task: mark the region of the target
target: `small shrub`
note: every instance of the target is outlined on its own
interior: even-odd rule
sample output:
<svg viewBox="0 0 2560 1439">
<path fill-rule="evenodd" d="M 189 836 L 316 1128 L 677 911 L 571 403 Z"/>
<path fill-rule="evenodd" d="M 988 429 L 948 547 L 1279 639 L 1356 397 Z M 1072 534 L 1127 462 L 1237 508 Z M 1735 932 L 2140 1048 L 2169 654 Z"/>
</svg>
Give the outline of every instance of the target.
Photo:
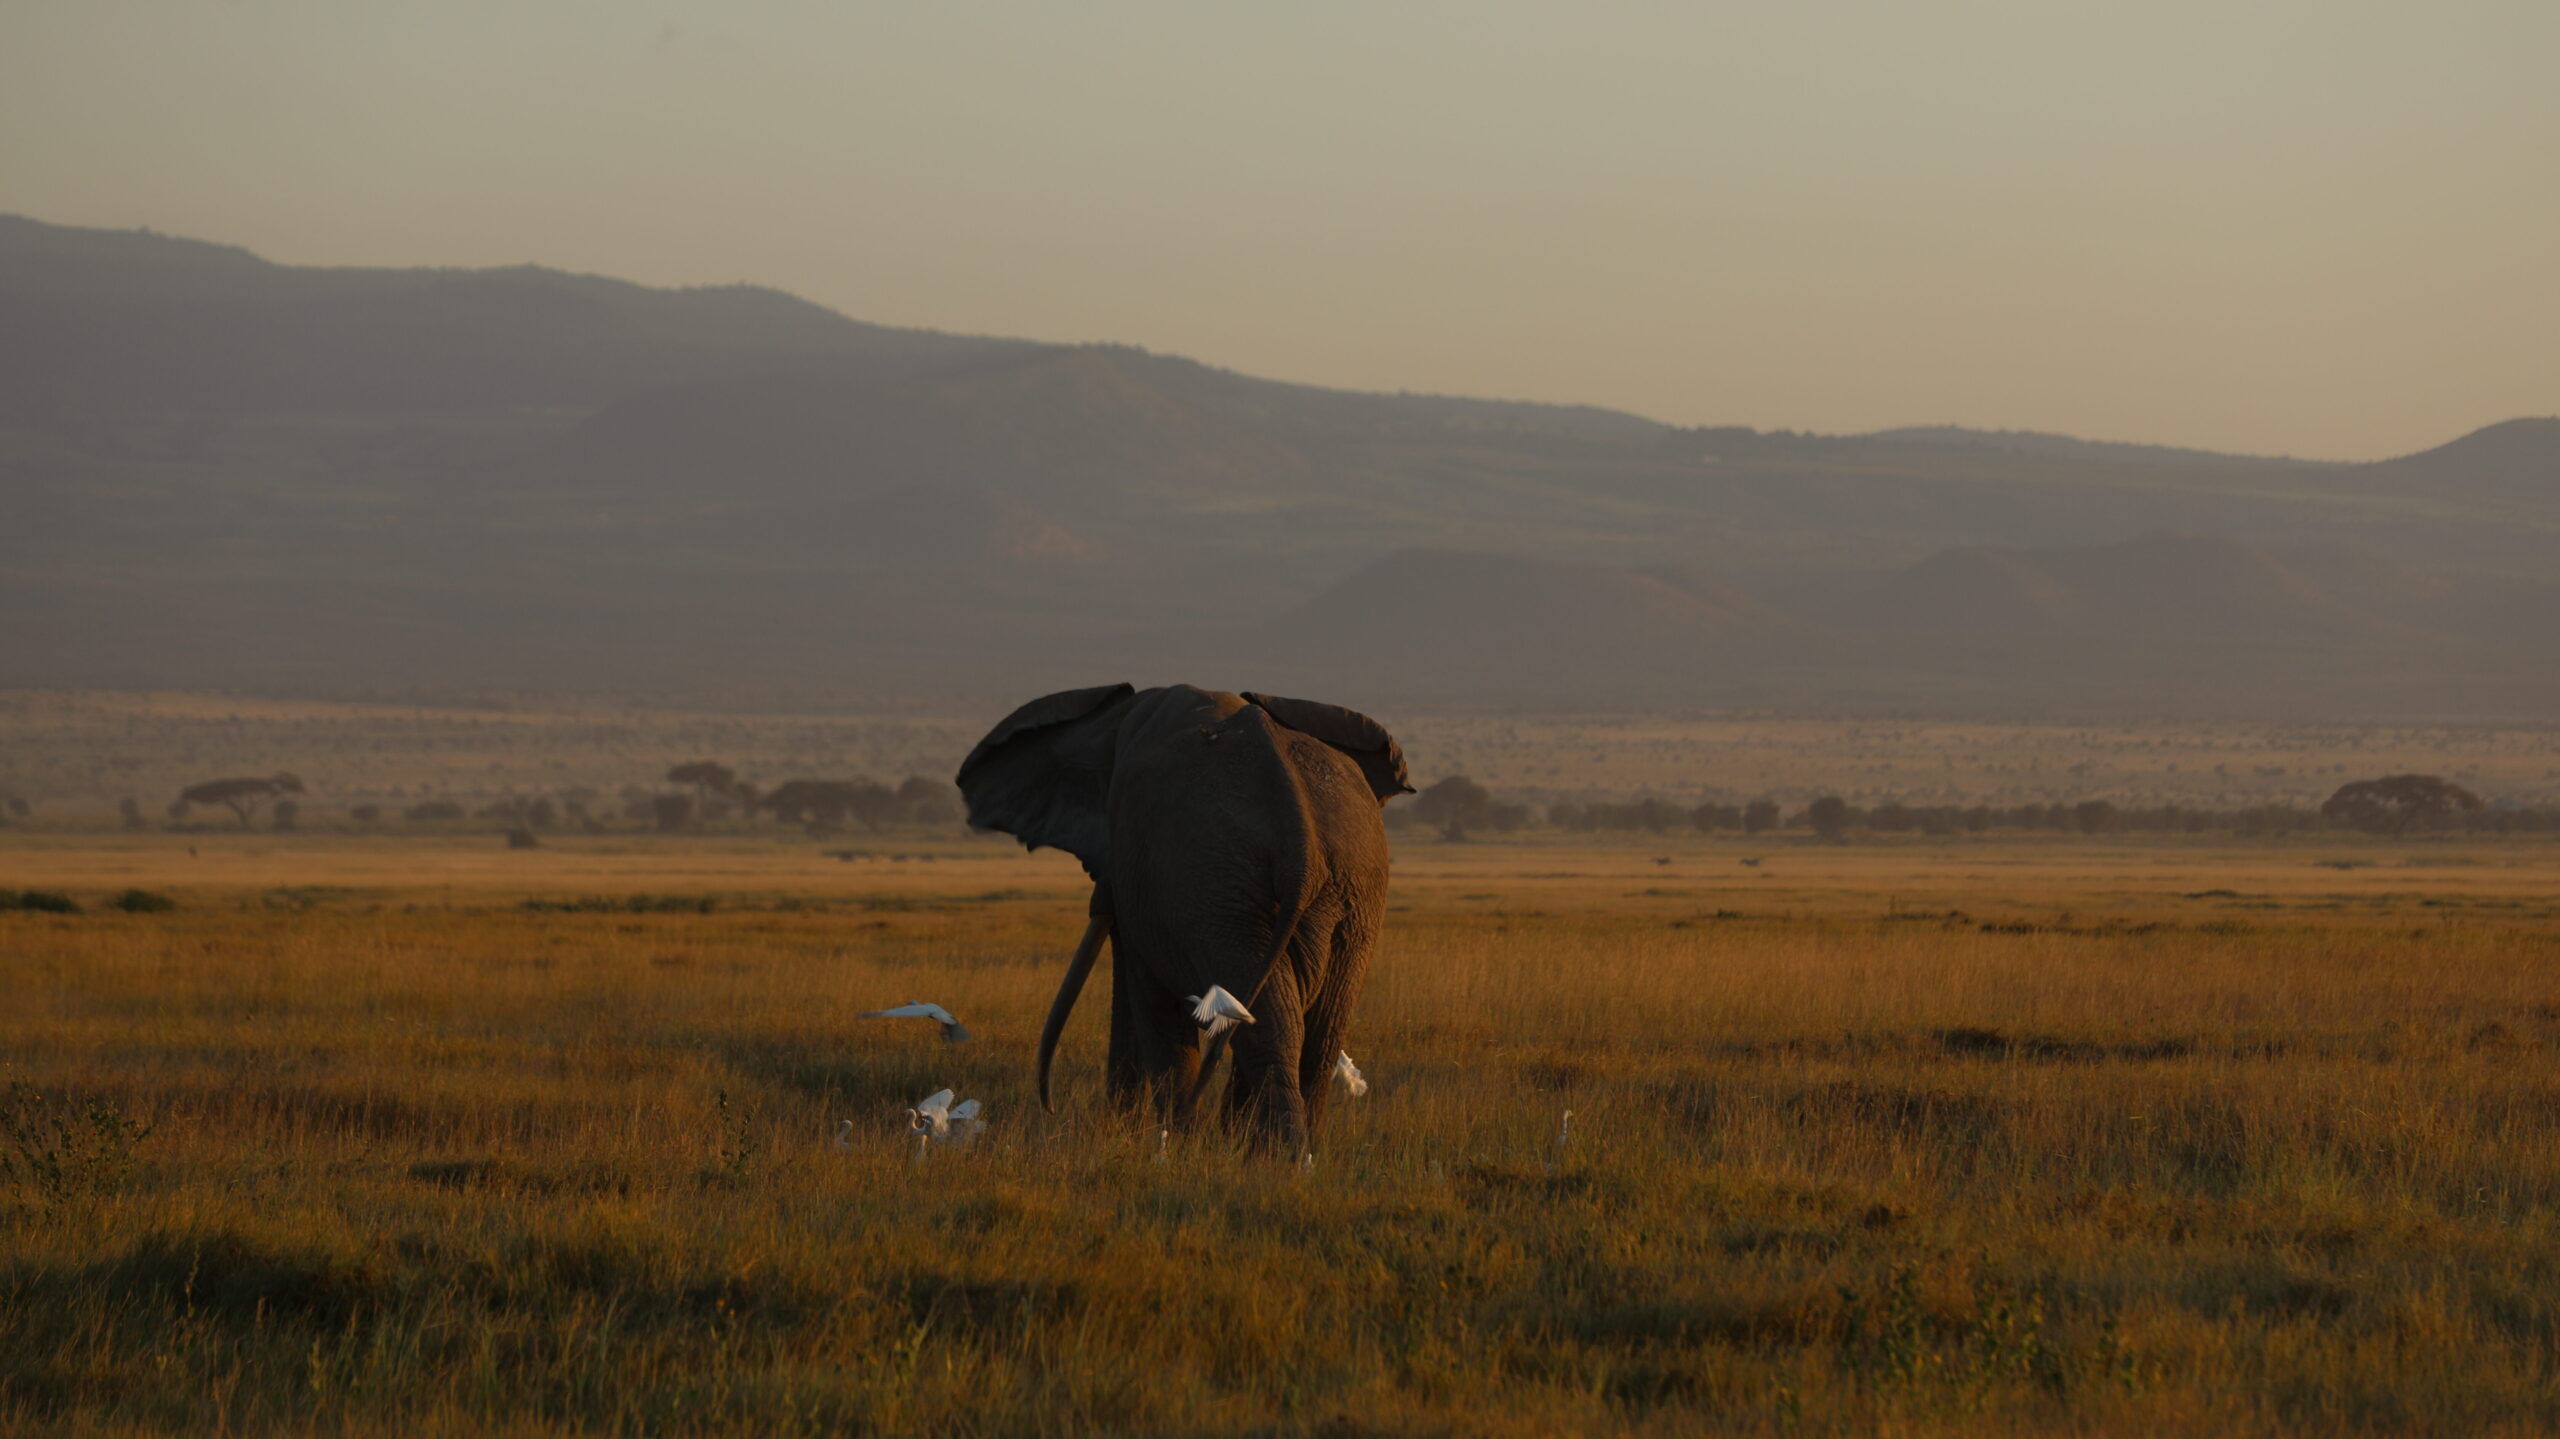
<svg viewBox="0 0 2560 1439">
<path fill-rule="evenodd" d="M 75 1109 L 68 1101 L 49 1100 L 40 1090 L 22 1081 L 12 1081 L 0 1094 L 0 1182 L 28 1191 L 47 1209 L 113 1192 L 131 1172 L 135 1147 L 150 1134 L 150 1127 L 129 1117 L 111 1101 L 92 1101 Z"/>
<path fill-rule="evenodd" d="M 701 1178 L 707 1187 L 737 1189 L 749 1183 L 758 1169 L 767 1143 L 761 1127 L 762 1112 L 761 1105 L 734 1106 L 726 1088 L 714 1091 L 713 1100 L 720 1141 L 714 1163 L 704 1170 Z"/>
<path fill-rule="evenodd" d="M 136 888 L 129 888 L 108 901 L 108 907 L 130 913 L 155 913 L 174 911 L 178 906 L 172 898 L 162 893 Z"/>
<path fill-rule="evenodd" d="M 0 890 L 0 909 L 14 908 L 32 911 L 62 914 L 79 914 L 83 909 L 71 895 L 59 891 L 31 890 L 13 893 Z"/>
</svg>

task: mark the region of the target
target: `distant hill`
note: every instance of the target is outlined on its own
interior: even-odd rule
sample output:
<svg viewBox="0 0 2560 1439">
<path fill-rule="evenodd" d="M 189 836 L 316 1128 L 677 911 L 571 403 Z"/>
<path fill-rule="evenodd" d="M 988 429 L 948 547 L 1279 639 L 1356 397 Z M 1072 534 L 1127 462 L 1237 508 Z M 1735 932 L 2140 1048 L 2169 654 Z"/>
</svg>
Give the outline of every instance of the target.
<svg viewBox="0 0 2560 1439">
<path fill-rule="evenodd" d="M 227 245 L 0 219 L 0 683 L 93 682 L 370 689 L 555 685 L 748 693 L 1014 695 L 1030 684 L 1179 670 L 1253 684 L 1265 669 L 1307 689 L 1552 707 L 1727 703 L 1910 710 L 2508 715 L 2544 712 L 2560 612 L 2560 419 L 2517 420 L 2378 465 L 2324 464 L 1941 426 L 1841 436 L 1677 426 L 1588 406 L 1344 391 L 1270 381 L 1123 346 L 1062 346 L 871 325 L 750 285 L 669 291 L 551 270 L 329 269 L 277 265 Z"/>
<path fill-rule="evenodd" d="M 865 493 L 919 486 L 998 488 L 1049 498 L 1068 495 L 1089 510 L 1115 510 L 1129 500 L 1179 502 L 1185 493 L 1307 484 L 1313 467 L 1273 427 L 1217 414 L 1161 380 L 1166 363 L 1091 349 L 1025 348 L 885 373 L 878 365 L 829 363 L 778 376 L 710 381 L 646 391 L 606 405 L 541 455 L 525 484 L 683 492 L 715 476 L 752 476 L 757 492 L 772 496 Z"/>
<path fill-rule="evenodd" d="M 2446 498 L 2518 505 L 2538 511 L 2560 510 L 2560 417 L 2535 417 L 2491 425 L 2436 448 L 2369 466 L 2362 478 L 2365 487 L 2382 492 L 2433 495 Z"/>
<path fill-rule="evenodd" d="M 2024 639 L 2098 640 L 2191 645 L 2209 637 L 2251 643 L 2384 639 L 2387 626 L 2334 597 L 2266 551 L 2236 541 L 2184 534 L 2156 534 L 2105 545 L 2033 551 L 1967 548 L 1937 554 L 1855 597 L 1837 613 L 1842 623 L 1882 632 L 2003 643 Z"/>
<path fill-rule="evenodd" d="M 1767 650 L 1799 628 L 1736 590 L 1678 566 L 1636 570 L 1477 553 L 1415 549 L 1393 553 L 1320 593 L 1249 638 L 1246 653 L 1315 679 L 1330 671 L 1370 689 L 1411 696 L 1519 696 L 1532 686 L 1582 689 L 1581 703 L 1600 703 L 1599 692 L 1653 698 L 1694 693 L 1705 665 Z"/>
<path fill-rule="evenodd" d="M 2094 441 L 2045 432 L 2009 430 L 1987 431 L 1951 425 L 1895 428 L 1871 433 L 1863 439 L 1887 444 L 1995 452 L 2068 459 L 2096 459 L 2165 465 L 2226 464 L 2242 458 L 2194 449 L 2120 442 Z M 2263 462 L 2283 464 L 2296 462 L 2278 459 Z"/>
<path fill-rule="evenodd" d="M 1015 497 L 997 492 L 957 487 L 913 486 L 850 500 L 844 522 L 853 543 L 865 559 L 886 565 L 942 566 L 956 564 L 1037 566 L 1042 564 L 1089 563 L 1104 558 L 1103 548 Z"/>
<path fill-rule="evenodd" d="M 0 215 L 0 394 L 14 416 L 175 410 L 397 413 L 602 404 L 644 387 L 787 369 L 823 356 L 920 363 L 1003 348 L 1002 344 L 861 324 L 779 292 L 747 286 L 668 291 L 528 266 L 495 270 L 310 269 L 272 265 L 242 250 L 142 233 L 70 230 Z"/>
<path fill-rule="evenodd" d="M 2273 550 L 2213 537 L 2158 533 L 2106 545 L 2029 550 L 1967 548 L 1937 554 L 1824 611 L 1843 632 L 1863 637 L 1869 659 L 1974 680 L 2008 694 L 2032 693 L 2099 710 L 2279 715 L 2308 719 L 2356 713 L 2445 714 L 2482 706 L 2515 714 L 2560 696 L 2560 584 L 2429 577 L 2405 569 L 2372 552 L 2332 543 Z M 2530 614 L 2552 623 L 2516 622 Z"/>
</svg>

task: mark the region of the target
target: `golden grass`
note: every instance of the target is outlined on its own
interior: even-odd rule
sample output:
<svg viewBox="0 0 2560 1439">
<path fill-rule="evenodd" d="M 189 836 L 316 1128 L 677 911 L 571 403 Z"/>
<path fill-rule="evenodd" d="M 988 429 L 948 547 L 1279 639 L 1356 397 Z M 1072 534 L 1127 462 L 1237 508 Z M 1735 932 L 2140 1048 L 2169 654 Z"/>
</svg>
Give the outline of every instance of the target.
<svg viewBox="0 0 2560 1439">
<path fill-rule="evenodd" d="M 1385 949 L 1350 1045 L 1377 1088 L 1336 1108 L 1312 1170 L 1248 1158 L 1214 1135 L 1174 1143 L 1100 1105 L 1101 1006 L 1089 1005 L 1068 1041 L 1058 1120 L 1030 1103 L 1029 1047 L 1082 911 L 1070 864 L 965 844 L 935 862 L 848 864 L 750 842 L 498 849 L 249 835 L 26 842 L 0 855 L 10 885 L 175 892 L 176 913 L 0 914 L 0 1054 L 22 1115 L 114 1110 L 153 1126 L 118 1179 L 101 1140 L 34 1131 L 71 1160 L 73 1194 L 0 1183 L 0 1431 L 480 1433 L 2544 1433 L 2560 1427 L 2560 847 L 2534 844 L 2201 848 L 2170 845 L 1407 846 Z M 944 1083 L 986 1100 L 996 1126 L 975 1149 L 908 1160 L 899 1111 Z M 916 996 L 949 1004 L 982 1038 L 947 1048 L 926 1024 L 858 1020 L 857 1011 Z M 710 912 L 630 908 L 639 893 L 712 899 Z M 825 1143 L 844 1116 L 861 1136 L 850 1154 Z"/>
</svg>

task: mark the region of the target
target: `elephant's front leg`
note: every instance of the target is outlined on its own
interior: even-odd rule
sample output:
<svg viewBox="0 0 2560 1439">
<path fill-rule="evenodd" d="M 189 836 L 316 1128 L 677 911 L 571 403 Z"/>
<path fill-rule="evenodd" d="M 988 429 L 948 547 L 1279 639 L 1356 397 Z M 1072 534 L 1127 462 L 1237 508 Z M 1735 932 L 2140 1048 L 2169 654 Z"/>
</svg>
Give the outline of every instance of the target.
<svg viewBox="0 0 2560 1439">
<path fill-rule="evenodd" d="M 1171 1119 L 1176 1104 L 1190 1091 L 1201 1064 L 1202 1037 L 1188 1019 L 1189 1004 L 1149 976 L 1142 965 L 1122 955 L 1115 946 L 1111 1032 L 1107 1080 L 1113 1100 L 1127 1108 L 1147 1107 L 1160 1122 Z"/>
<path fill-rule="evenodd" d="M 1300 1080 L 1304 1033 L 1301 987 L 1283 959 L 1266 980 L 1253 1007 L 1259 1022 L 1235 1030 L 1233 1072 L 1227 1093 L 1226 1110 L 1229 1121 L 1249 1124 L 1260 1142 L 1293 1155 L 1306 1148 L 1308 1114 Z"/>
</svg>

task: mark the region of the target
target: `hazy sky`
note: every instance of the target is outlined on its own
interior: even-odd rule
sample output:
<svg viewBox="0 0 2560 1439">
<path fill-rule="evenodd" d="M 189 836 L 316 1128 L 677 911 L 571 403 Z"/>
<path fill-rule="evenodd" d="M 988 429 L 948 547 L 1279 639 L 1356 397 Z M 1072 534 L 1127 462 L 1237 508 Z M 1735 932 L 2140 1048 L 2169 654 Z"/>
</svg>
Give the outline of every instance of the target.
<svg viewBox="0 0 2560 1439">
<path fill-rule="evenodd" d="M 1271 376 L 1342 385 L 1603 403 L 1674 421 L 1843 430 L 1937 421 L 2341 458 L 2408 452 L 2500 418 L 2560 411 L 2560 0 L 2064 0 L 1616 4 L 843 0 L 746 4 L 0 0 L 0 211 L 222 239 L 297 263 L 540 263 L 669 284 L 756 280 L 874 320 L 1065 340 L 1122 340 Z"/>
</svg>

